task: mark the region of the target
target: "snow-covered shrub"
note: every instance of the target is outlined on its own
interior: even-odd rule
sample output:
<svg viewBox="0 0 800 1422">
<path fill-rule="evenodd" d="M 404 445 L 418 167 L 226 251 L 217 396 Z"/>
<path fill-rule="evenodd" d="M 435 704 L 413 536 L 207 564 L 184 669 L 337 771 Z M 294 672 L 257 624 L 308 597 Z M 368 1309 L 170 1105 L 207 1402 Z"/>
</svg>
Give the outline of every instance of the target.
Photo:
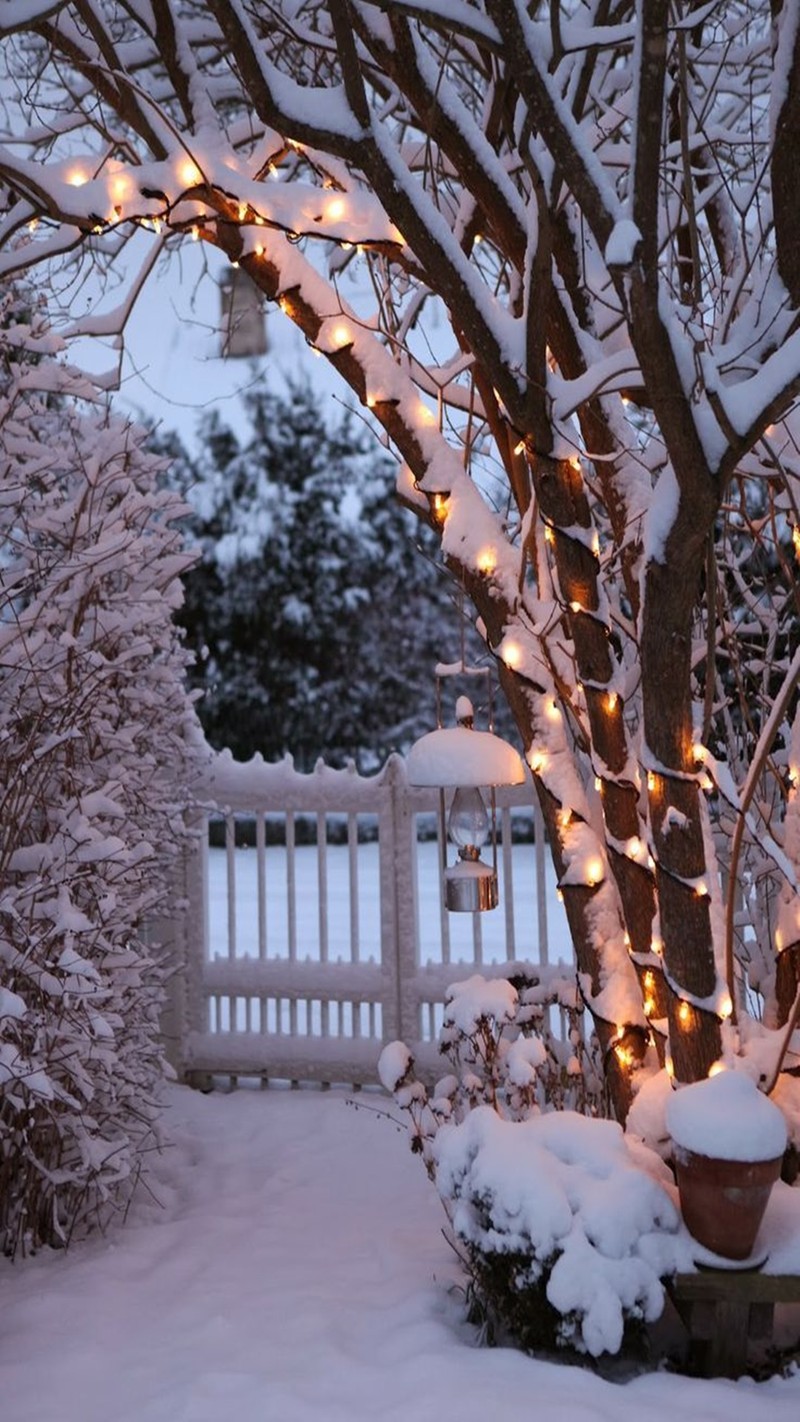
<svg viewBox="0 0 800 1422">
<path fill-rule="evenodd" d="M 170 618 L 181 598 L 179 576 L 188 561 L 173 523 L 183 511 L 175 496 L 160 487 L 163 464 L 142 450 L 139 432 L 99 408 L 77 403 L 69 369 L 50 358 L 45 329 L 15 325 L 7 305 L 0 341 L 0 1244 L 6 1253 L 60 1242 L 125 1203 L 155 1139 L 155 1089 L 164 1071 L 158 1035 L 165 965 L 141 937 L 144 923 L 165 907 L 171 859 L 180 841 L 187 769 L 193 752 L 192 711 L 183 683 L 185 657 Z"/>
<path fill-rule="evenodd" d="M 402 1042 L 385 1047 L 379 1065 L 381 1081 L 411 1118 L 411 1149 L 420 1154 L 446 1210 L 454 1243 L 469 1277 L 472 1297 L 490 1323 L 532 1350 L 568 1346 L 593 1357 L 618 1351 L 661 1313 L 664 1295 L 660 1275 L 674 1268 L 667 1239 L 678 1227 L 678 1211 L 660 1182 L 673 1178 L 659 1157 L 638 1142 L 629 1142 L 616 1122 L 599 1118 L 604 1104 L 596 1062 L 584 1046 L 574 984 L 543 972 L 542 981 L 471 978 L 448 989 L 440 1047 L 454 1069 L 431 1090 L 415 1075 L 412 1054 Z M 569 1020 L 566 1042 L 549 1030 L 551 1012 L 564 1012 Z"/>
</svg>

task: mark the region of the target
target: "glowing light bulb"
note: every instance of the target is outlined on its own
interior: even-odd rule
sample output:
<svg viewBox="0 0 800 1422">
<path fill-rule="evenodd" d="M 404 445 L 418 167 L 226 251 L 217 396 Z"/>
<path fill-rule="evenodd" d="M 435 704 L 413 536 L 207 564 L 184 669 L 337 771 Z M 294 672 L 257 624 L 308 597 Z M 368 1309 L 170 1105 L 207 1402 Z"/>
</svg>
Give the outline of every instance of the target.
<svg viewBox="0 0 800 1422">
<path fill-rule="evenodd" d="M 572 816 L 571 811 L 568 807 L 564 807 L 558 811 L 558 821 L 561 827 L 564 828 L 568 827 L 571 821 Z"/>
<path fill-rule="evenodd" d="M 346 202 L 341 198 L 335 198 L 326 206 L 326 216 L 328 220 L 336 222 L 344 216 L 346 212 Z"/>
<path fill-rule="evenodd" d="M 654 791 L 657 785 L 657 781 L 655 773 L 651 771 L 648 771 L 647 776 L 647 785 L 648 791 Z"/>
<path fill-rule="evenodd" d="M 193 225 L 191 229 L 191 237 L 194 242 L 198 241 L 200 236 L 199 229 L 197 225 Z"/>
<path fill-rule="evenodd" d="M 570 609 L 573 613 L 579 613 L 584 610 L 580 602 L 576 600 L 574 600 L 569 603 Z"/>
<path fill-rule="evenodd" d="M 700 881 L 695 887 L 695 893 L 696 897 L 701 898 L 708 896 L 708 887 L 704 881 Z"/>
<path fill-rule="evenodd" d="M 730 995 L 726 994 L 720 1003 L 719 1014 L 720 1018 L 724 1021 L 731 1017 L 733 1010 L 733 1003 Z"/>
<path fill-rule="evenodd" d="M 599 856 L 591 856 L 586 863 L 586 873 L 587 883 L 593 887 L 597 885 L 602 881 L 604 872 L 602 861 Z"/>
<path fill-rule="evenodd" d="M 690 1006 L 685 1000 L 681 1000 L 679 1005 L 677 1014 L 679 1023 L 684 1027 L 690 1024 L 692 1015 Z"/>
<path fill-rule="evenodd" d="M 666 1055 L 665 1060 L 665 1068 L 670 1079 L 674 1079 L 675 1073 L 674 1065 L 672 1057 L 670 1055 Z"/>
<path fill-rule="evenodd" d="M 550 545 L 554 544 L 555 536 L 553 528 L 548 523 L 545 527 L 544 535 L 545 541 Z"/>
<path fill-rule="evenodd" d="M 602 788 L 602 780 L 600 776 L 595 776 L 594 781 L 594 787 L 596 792 L 601 792 Z"/>
<path fill-rule="evenodd" d="M 485 575 L 490 575 L 495 571 L 497 564 L 497 554 L 494 548 L 488 546 L 479 551 L 476 560 L 476 565 L 479 571 Z"/>
<path fill-rule="evenodd" d="M 655 990 L 655 978 L 652 970 L 647 970 L 644 976 L 644 986 L 646 991 L 651 992 Z"/>
<path fill-rule="evenodd" d="M 67 175 L 66 180 L 69 185 L 80 187 L 88 182 L 88 175 L 86 171 L 80 168 L 73 168 Z"/>
<path fill-rule="evenodd" d="M 545 704 L 545 713 L 547 717 L 551 722 L 556 723 L 560 720 L 561 712 L 557 701 L 553 698 L 549 698 Z"/>
<path fill-rule="evenodd" d="M 433 514 L 435 519 L 439 522 L 443 522 L 446 518 L 448 510 L 448 501 L 447 496 L 437 492 L 433 497 Z"/>
<path fill-rule="evenodd" d="M 349 344 L 351 344 L 353 339 L 350 327 L 346 323 L 341 323 L 335 326 L 331 334 L 332 343 L 336 349 L 340 349 Z"/>
<path fill-rule="evenodd" d="M 522 657 L 522 650 L 519 644 L 512 639 L 504 639 L 500 651 L 501 658 L 505 665 L 512 669 L 516 669 L 521 665 Z"/>
<path fill-rule="evenodd" d="M 520 440 L 514 447 L 514 455 L 521 455 L 525 452 L 526 446 L 524 440 Z"/>
<path fill-rule="evenodd" d="M 641 839 L 637 836 L 631 836 L 627 842 L 626 847 L 627 855 L 634 860 L 638 858 L 642 851 L 643 846 Z"/>
<path fill-rule="evenodd" d="M 651 949 L 657 956 L 661 956 L 663 953 L 663 941 L 659 936 L 654 935 L 651 941 Z"/>
<path fill-rule="evenodd" d="M 186 157 L 179 163 L 177 171 L 180 182 L 187 187 L 195 186 L 202 181 L 202 175 L 198 166 L 191 158 Z"/>
<path fill-rule="evenodd" d="M 606 694 L 605 701 L 606 710 L 612 713 L 616 710 L 618 702 L 618 694 L 614 691 L 610 691 Z"/>
<path fill-rule="evenodd" d="M 649 1018 L 654 1013 L 656 1004 L 654 998 L 651 996 L 647 996 L 644 1001 L 644 1009 L 645 1015 Z"/>
<path fill-rule="evenodd" d="M 540 774 L 546 767 L 548 758 L 546 752 L 539 750 L 529 753 L 529 764 L 532 771 L 536 774 Z"/>
<path fill-rule="evenodd" d="M 708 1073 L 709 1078 L 716 1076 L 726 1069 L 722 1060 L 716 1060 L 710 1067 Z"/>
</svg>

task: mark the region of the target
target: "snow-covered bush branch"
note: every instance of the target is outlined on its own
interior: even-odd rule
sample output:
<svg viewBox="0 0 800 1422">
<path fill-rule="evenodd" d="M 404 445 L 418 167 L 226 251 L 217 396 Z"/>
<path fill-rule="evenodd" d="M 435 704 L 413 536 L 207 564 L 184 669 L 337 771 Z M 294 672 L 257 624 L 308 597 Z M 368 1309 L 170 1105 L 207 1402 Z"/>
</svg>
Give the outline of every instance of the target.
<svg viewBox="0 0 800 1422">
<path fill-rule="evenodd" d="M 187 779 L 194 741 L 191 705 L 183 685 L 185 660 L 171 616 L 181 600 L 180 575 L 189 562 L 174 524 L 184 510 L 174 494 L 160 487 L 164 464 L 142 451 L 143 432 L 75 399 L 76 382 L 68 367 L 29 350 L 47 350 L 47 329 L 35 313 L 26 326 L 15 298 L 5 298 L 0 336 L 0 1244 L 7 1253 L 68 1241 L 71 1234 L 124 1205 L 157 1138 L 157 1085 L 164 1072 L 158 1033 L 166 964 L 157 944 L 143 939 L 146 923 L 168 908 L 171 864 L 182 843 Z"/>
<path fill-rule="evenodd" d="M 640 1325 L 661 1315 L 664 1298 L 660 1276 L 670 1272 L 677 1211 L 663 1184 L 672 1178 L 655 1153 L 624 1138 L 619 1124 L 597 1118 L 603 1107 L 602 1068 L 585 1051 L 580 1032 L 581 1008 L 569 983 L 544 970 L 541 981 L 512 982 L 476 976 L 449 988 L 440 1048 L 453 1070 L 430 1090 L 415 1074 L 412 1055 L 402 1042 L 391 1043 L 381 1054 L 380 1079 L 411 1120 L 411 1149 L 420 1154 L 447 1213 L 453 1241 L 469 1277 L 476 1302 L 491 1324 L 532 1350 L 568 1346 L 596 1357 L 633 1345 Z M 550 1031 L 551 1012 L 568 1014 L 566 1038 Z"/>
</svg>

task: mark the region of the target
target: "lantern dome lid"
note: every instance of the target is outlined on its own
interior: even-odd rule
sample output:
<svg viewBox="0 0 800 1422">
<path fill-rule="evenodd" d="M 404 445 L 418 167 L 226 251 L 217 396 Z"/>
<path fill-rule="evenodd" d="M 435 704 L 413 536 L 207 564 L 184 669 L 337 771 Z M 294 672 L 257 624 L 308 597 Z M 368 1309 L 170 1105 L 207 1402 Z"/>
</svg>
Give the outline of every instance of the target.
<svg viewBox="0 0 800 1422">
<path fill-rule="evenodd" d="M 518 752 L 507 742 L 492 732 L 475 730 L 464 726 L 436 729 L 424 735 L 412 746 L 406 761 L 408 780 L 411 785 L 447 788 L 513 785 L 524 783 L 527 769 Z"/>
</svg>

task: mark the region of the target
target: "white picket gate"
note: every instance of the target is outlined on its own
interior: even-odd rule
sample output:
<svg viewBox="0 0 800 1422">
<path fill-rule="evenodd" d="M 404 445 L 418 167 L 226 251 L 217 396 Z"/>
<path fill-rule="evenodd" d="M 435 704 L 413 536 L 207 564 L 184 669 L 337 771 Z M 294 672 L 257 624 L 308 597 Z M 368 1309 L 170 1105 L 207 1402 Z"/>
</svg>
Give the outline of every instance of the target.
<svg viewBox="0 0 800 1422">
<path fill-rule="evenodd" d="M 409 787 L 402 758 L 394 755 L 376 776 L 319 766 L 308 776 L 295 771 L 290 762 L 238 764 L 225 752 L 215 758 L 198 790 L 197 836 L 184 865 L 185 917 L 172 933 L 179 970 L 175 975 L 164 1029 L 170 1057 L 181 1078 L 200 1085 L 214 1075 L 358 1084 L 374 1082 L 381 1045 L 400 1037 L 409 1044 L 422 1067 L 435 1070 L 436 1040 L 447 984 L 478 971 L 490 976 L 522 971 L 564 976 L 564 964 L 549 965 L 547 875 L 544 831 L 532 784 L 498 791 L 500 906 L 489 914 L 447 914 L 441 894 L 439 792 Z M 224 825 L 225 848 L 209 849 L 208 825 Z M 236 848 L 242 825 L 250 828 L 251 849 Z M 522 825 L 529 842 L 513 844 Z M 419 867 L 434 856 L 434 872 Z"/>
</svg>

